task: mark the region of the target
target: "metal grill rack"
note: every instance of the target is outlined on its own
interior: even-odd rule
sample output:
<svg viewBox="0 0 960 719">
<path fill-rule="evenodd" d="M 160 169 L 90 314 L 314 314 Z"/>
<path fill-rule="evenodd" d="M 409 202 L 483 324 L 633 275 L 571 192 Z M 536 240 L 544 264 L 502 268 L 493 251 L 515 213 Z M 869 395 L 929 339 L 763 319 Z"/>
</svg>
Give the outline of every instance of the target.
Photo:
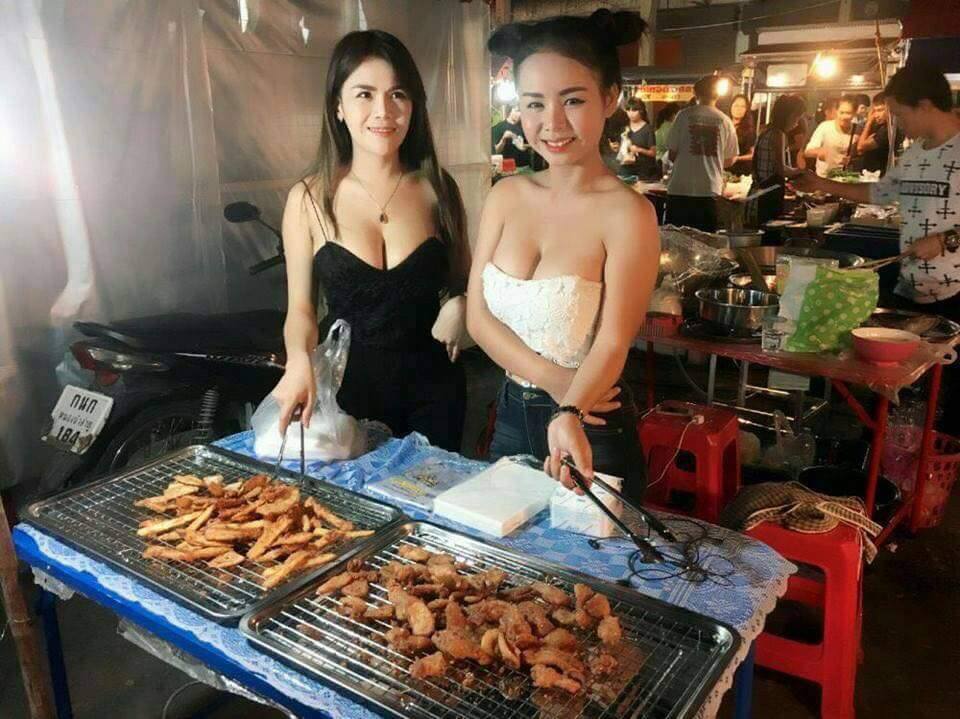
<svg viewBox="0 0 960 719">
<path fill-rule="evenodd" d="M 607 595 L 623 629 L 623 639 L 613 653 L 620 664 L 607 686 L 574 696 L 535 688 L 527 675 L 501 666 L 493 670 L 471 663 L 455 665 L 444 677 L 416 681 L 408 674 L 413 659 L 389 649 L 383 635 L 391 626 L 384 622 L 359 623 L 338 613 L 339 599 L 315 596 L 316 583 L 276 604 L 254 611 L 242 620 L 241 628 L 254 644 L 320 680 L 334 683 L 395 716 L 425 718 L 514 719 L 519 717 L 677 719 L 693 715 L 735 652 L 740 639 L 730 628 L 647 596 L 486 544 L 430 524 L 412 523 L 398 526 L 368 544 L 353 557 L 365 560 L 371 567 L 380 567 L 392 560 L 406 562 L 397 552 L 404 543 L 436 552 L 453 554 L 472 573 L 497 567 L 507 572 L 506 587 L 544 580 L 572 593 L 573 583 L 582 582 Z M 388 604 L 385 587 L 373 584 L 367 602 L 374 605 Z M 591 648 L 600 640 L 581 634 L 581 640 Z M 328 577 L 345 568 L 343 561 L 323 574 Z"/>
<path fill-rule="evenodd" d="M 135 534 L 141 521 L 156 516 L 152 511 L 132 506 L 137 500 L 162 494 L 174 474 L 222 475 L 227 483 L 259 473 L 272 474 L 271 466 L 222 449 L 206 446 L 192 446 L 178 451 L 134 470 L 98 481 L 35 503 L 27 509 L 26 520 L 53 535 L 137 577 L 215 621 L 236 623 L 245 612 L 275 600 L 307 583 L 325 568 L 305 573 L 271 590 L 264 590 L 260 584 L 263 570 L 280 562 L 276 560 L 255 562 L 250 560 L 230 569 L 212 569 L 204 563 L 164 562 L 142 558 L 147 543 Z M 332 485 L 309 478 L 301 482 L 299 476 L 281 469 L 279 480 L 299 485 L 303 495 L 312 496 L 361 529 L 380 530 L 399 521 L 402 515 L 394 508 Z M 346 558 L 370 538 L 344 541 L 328 549 Z"/>
</svg>

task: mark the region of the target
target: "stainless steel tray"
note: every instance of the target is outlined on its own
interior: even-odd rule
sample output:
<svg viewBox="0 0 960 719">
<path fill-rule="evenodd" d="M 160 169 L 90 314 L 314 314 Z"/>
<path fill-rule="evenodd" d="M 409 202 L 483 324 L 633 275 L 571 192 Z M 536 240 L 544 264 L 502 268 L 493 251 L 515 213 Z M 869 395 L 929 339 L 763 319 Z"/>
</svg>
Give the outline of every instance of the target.
<svg viewBox="0 0 960 719">
<path fill-rule="evenodd" d="M 432 718 L 507 719 L 517 717 L 682 719 L 694 715 L 734 654 L 741 640 L 731 628 L 636 592 L 490 545 L 428 523 L 415 522 L 397 526 L 366 545 L 353 556 L 377 567 L 391 560 L 404 561 L 396 550 L 404 544 L 452 554 L 471 572 L 498 567 L 508 573 L 507 586 L 543 580 L 572 592 L 573 583 L 582 582 L 607 595 L 623 629 L 623 638 L 615 653 L 619 663 L 617 682 L 603 701 L 580 694 L 572 697 L 534 688 L 528 676 L 501 667 L 495 672 L 472 664 L 456 666 L 443 677 L 417 681 L 408 674 L 412 659 L 387 648 L 383 635 L 389 623 L 360 624 L 337 613 L 339 599 L 315 596 L 316 582 L 275 604 L 252 612 L 241 621 L 241 629 L 253 644 L 321 681 L 331 683 L 349 691 L 357 699 L 399 717 Z M 384 586 L 372 585 L 368 602 L 377 606 L 388 603 Z M 345 561 L 326 570 L 325 577 L 342 571 Z M 473 675 L 473 683 L 464 681 L 467 670 Z"/>
<path fill-rule="evenodd" d="M 906 330 L 917 334 L 926 341 L 937 343 L 950 342 L 960 335 L 960 325 L 945 317 L 908 310 L 879 308 L 862 324 L 868 327 L 880 327 Z"/>
<path fill-rule="evenodd" d="M 234 624 L 248 611 L 276 600 L 309 582 L 326 568 L 320 566 L 270 590 L 265 590 L 258 584 L 262 571 L 277 561 L 257 562 L 249 560 L 234 568 L 214 570 L 201 563 L 163 562 L 142 558 L 147 543 L 135 534 L 141 521 L 156 514 L 133 506 L 136 500 L 161 494 L 174 474 L 222 474 L 228 483 L 257 473 L 272 474 L 273 466 L 220 448 L 197 445 L 182 449 L 140 467 L 34 503 L 26 510 L 25 520 L 77 548 L 96 556 L 215 621 Z M 299 474 L 280 469 L 279 480 L 299 485 L 304 495 L 313 496 L 362 529 L 381 530 L 402 520 L 404 515 L 388 505 L 309 477 L 301 484 Z M 341 558 L 347 558 L 372 538 L 345 541 L 329 548 Z"/>
</svg>

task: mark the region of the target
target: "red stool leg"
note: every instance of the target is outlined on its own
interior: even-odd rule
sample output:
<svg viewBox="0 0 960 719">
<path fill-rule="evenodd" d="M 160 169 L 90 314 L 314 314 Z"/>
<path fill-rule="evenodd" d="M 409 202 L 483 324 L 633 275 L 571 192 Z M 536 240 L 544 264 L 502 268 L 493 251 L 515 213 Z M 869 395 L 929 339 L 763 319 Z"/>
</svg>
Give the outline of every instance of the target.
<svg viewBox="0 0 960 719">
<path fill-rule="evenodd" d="M 861 564 L 859 543 L 845 543 L 838 548 L 838 554 L 826 569 L 826 595 L 825 599 L 823 669 L 821 716 L 825 719 L 851 719 L 855 716 L 854 702 L 857 656 L 859 647 L 858 616 Z"/>
</svg>

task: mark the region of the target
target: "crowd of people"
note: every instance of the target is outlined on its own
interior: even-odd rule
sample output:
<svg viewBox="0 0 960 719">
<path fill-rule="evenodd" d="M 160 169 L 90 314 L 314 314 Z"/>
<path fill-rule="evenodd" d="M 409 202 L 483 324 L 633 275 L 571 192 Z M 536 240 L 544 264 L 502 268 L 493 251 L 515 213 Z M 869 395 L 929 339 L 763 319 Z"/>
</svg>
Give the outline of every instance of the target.
<svg viewBox="0 0 960 719">
<path fill-rule="evenodd" d="M 711 231 L 716 229 L 716 210 L 710 206 L 721 193 L 725 176 L 751 176 L 754 189 L 777 188 L 762 196 L 758 216 L 762 223 L 782 214 L 785 182 L 792 174 L 813 167 L 821 178 L 865 170 L 883 176 L 889 163 L 891 143 L 897 154 L 905 143 L 902 130 L 890 135 L 885 94 L 831 96 L 819 103 L 814 115 L 807 111 L 807 100 L 799 95 L 781 95 L 773 105 L 768 122 L 761 126 L 749 96 L 737 94 L 719 110 L 718 77 L 710 75 L 699 82 L 689 103 L 669 102 L 660 107 L 651 123 L 648 105 L 636 96 L 625 98 L 606 121 L 602 148 L 607 164 L 624 180 L 654 182 L 669 176 L 666 220 Z M 519 106 L 505 107 L 505 119 L 493 126 L 491 153 L 513 161 L 516 168 L 531 166 L 542 170 L 544 161 L 533 152 L 523 135 Z M 680 112 L 686 111 L 671 146 L 671 131 Z M 672 172 L 679 157 L 680 172 Z"/>
</svg>

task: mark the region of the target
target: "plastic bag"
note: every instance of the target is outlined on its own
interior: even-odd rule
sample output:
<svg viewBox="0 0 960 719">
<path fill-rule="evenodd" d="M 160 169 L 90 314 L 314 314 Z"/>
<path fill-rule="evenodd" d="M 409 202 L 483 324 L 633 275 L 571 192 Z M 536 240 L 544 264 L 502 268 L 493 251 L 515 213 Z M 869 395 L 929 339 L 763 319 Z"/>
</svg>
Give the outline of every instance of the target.
<svg viewBox="0 0 960 719">
<path fill-rule="evenodd" d="M 835 269 L 820 265 L 792 261 L 785 289 L 780 299 L 779 315 L 796 322 L 796 330 L 786 338 L 782 349 L 792 352 L 818 352 L 838 349 L 850 341 L 850 331 L 860 326 L 876 309 L 879 291 L 877 274 L 869 270 L 853 270 Z"/>
<path fill-rule="evenodd" d="M 767 448 L 763 455 L 762 465 L 768 467 L 789 472 L 795 477 L 801 470 L 813 465 L 815 457 L 815 439 L 810 433 L 804 432 L 799 435 L 795 435 L 789 422 L 783 413 L 778 410 L 774 412 L 774 429 L 776 437 L 775 444 Z"/>
<path fill-rule="evenodd" d="M 652 294 L 648 308 L 648 312 L 652 312 L 673 315 L 682 315 L 682 297 L 676 284 L 672 276 L 668 274 L 664 277 L 659 286 Z"/>
<path fill-rule="evenodd" d="M 366 452 L 366 440 L 357 420 L 341 410 L 336 399 L 343 377 L 350 348 L 350 326 L 344 320 L 337 320 L 330 329 L 325 340 L 316 347 L 312 355 L 312 363 L 316 386 L 316 399 L 309 427 L 304 430 L 304 459 L 325 461 L 351 459 Z M 280 405 L 271 393 L 261 403 L 250 421 L 255 434 L 254 452 L 259 456 L 276 458 L 279 453 L 283 439 L 279 431 Z M 284 456 L 292 459 L 300 456 L 301 427 L 297 421 L 288 425 Z"/>
</svg>

